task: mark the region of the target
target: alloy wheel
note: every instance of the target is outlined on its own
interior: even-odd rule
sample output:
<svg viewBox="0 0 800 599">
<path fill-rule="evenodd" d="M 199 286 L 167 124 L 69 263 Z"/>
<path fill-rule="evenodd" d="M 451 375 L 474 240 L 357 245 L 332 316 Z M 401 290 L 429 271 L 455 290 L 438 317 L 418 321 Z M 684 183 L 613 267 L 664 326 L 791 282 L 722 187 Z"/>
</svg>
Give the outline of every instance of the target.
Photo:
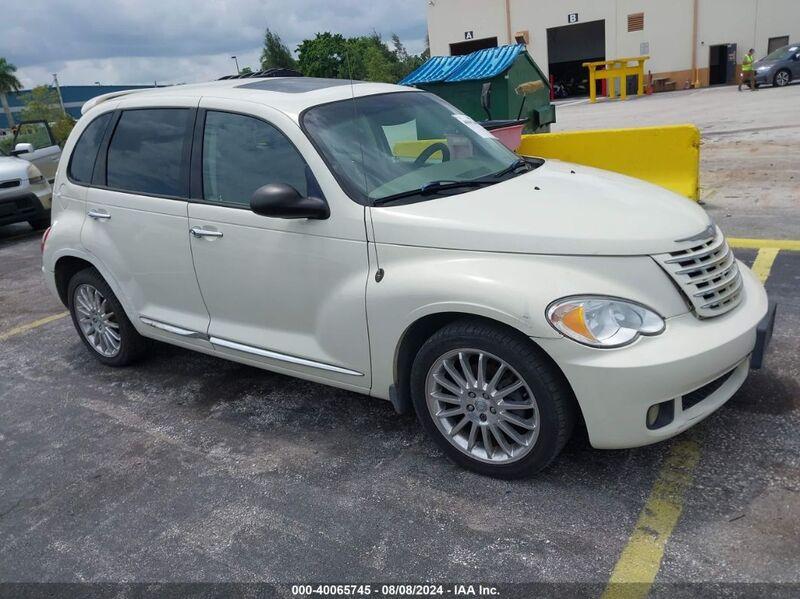
<svg viewBox="0 0 800 599">
<path fill-rule="evenodd" d="M 540 415 L 536 400 L 528 384 L 507 362 L 492 354 L 478 349 L 464 348 L 450 351 L 439 357 L 430 368 L 426 380 L 426 401 L 428 409 L 438 429 L 453 446 L 473 459 L 494 464 L 510 463 L 522 459 L 533 449 L 540 431 Z"/>
<path fill-rule="evenodd" d="M 790 76 L 788 72 L 784 71 L 781 71 L 776 74 L 775 79 L 776 85 L 781 86 L 787 86 L 790 81 Z"/>
<path fill-rule="evenodd" d="M 121 338 L 119 324 L 108 299 L 104 297 L 100 291 L 92 285 L 84 283 L 77 287 L 74 294 L 74 306 L 76 311 L 78 324 L 84 336 L 92 348 L 100 354 L 106 357 L 114 357 L 119 353 L 121 346 Z"/>
</svg>

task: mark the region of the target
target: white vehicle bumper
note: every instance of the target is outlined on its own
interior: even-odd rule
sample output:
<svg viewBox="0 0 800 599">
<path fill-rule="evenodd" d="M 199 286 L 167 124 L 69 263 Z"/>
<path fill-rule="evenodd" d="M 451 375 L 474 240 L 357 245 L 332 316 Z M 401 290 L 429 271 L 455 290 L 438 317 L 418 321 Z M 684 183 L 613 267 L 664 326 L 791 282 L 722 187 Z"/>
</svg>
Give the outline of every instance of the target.
<svg viewBox="0 0 800 599">
<path fill-rule="evenodd" d="M 741 386 L 748 375 L 750 358 L 756 343 L 756 328 L 769 309 L 765 289 L 746 266 L 740 263 L 744 292 L 742 303 L 729 313 L 712 319 L 700 320 L 690 313 L 668 319 L 665 332 L 655 337 L 642 337 L 628 347 L 604 350 L 587 347 L 565 338 L 536 340 L 561 368 L 573 388 L 585 419 L 591 444 L 595 447 L 610 449 L 642 446 L 669 438 L 696 424 L 724 404 Z M 672 400 L 673 416 L 669 423 L 654 429 L 647 428 L 646 413 L 652 405 Z M 682 397 L 696 390 L 691 400 Z"/>
<path fill-rule="evenodd" d="M 28 184 L 27 180 L 23 180 L 19 186 L 0 189 L 0 225 L 42 218 L 50 214 L 52 199 L 52 193 L 50 185 L 46 182 L 34 185 Z"/>
</svg>

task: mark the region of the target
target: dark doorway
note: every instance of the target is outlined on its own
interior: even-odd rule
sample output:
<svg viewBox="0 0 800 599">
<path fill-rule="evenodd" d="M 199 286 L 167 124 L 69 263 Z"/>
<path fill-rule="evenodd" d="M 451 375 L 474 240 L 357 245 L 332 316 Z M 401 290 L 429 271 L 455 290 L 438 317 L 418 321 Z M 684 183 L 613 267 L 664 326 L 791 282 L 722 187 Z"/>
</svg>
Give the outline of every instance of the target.
<svg viewBox="0 0 800 599">
<path fill-rule="evenodd" d="M 588 95 L 588 69 L 582 66 L 582 62 L 588 62 L 605 60 L 605 20 L 598 20 L 589 22 L 563 26 L 547 29 L 548 63 L 549 72 L 553 79 L 557 97 L 584 96 Z M 598 81 L 598 92 L 601 85 Z"/>
<path fill-rule="evenodd" d="M 469 54 L 476 51 L 488 48 L 493 48 L 498 46 L 498 37 L 491 37 L 471 40 L 457 43 L 450 43 L 450 53 L 452 56 Z"/>
<path fill-rule="evenodd" d="M 736 44 L 722 44 L 709 46 L 709 85 L 720 85 L 734 82 L 736 73 L 736 66 L 737 62 L 736 55 Z"/>
</svg>

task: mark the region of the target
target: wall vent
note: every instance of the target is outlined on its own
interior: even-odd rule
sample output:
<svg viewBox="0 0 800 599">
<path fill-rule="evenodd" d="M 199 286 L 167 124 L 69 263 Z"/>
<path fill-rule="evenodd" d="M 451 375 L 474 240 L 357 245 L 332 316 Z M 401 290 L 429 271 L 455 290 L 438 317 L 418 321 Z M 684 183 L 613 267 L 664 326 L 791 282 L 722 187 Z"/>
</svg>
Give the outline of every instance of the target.
<svg viewBox="0 0 800 599">
<path fill-rule="evenodd" d="M 627 16 L 627 22 L 628 32 L 642 31 L 644 27 L 644 13 L 634 13 Z"/>
</svg>

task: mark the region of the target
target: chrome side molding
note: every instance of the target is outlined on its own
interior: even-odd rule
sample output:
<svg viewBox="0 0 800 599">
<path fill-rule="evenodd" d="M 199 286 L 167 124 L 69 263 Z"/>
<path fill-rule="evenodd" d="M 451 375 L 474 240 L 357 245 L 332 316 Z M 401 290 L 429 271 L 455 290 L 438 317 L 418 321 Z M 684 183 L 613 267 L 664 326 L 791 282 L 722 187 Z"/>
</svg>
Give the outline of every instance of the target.
<svg viewBox="0 0 800 599">
<path fill-rule="evenodd" d="M 337 366 L 310 360 L 242 344 L 212 336 L 208 339 L 213 345 L 217 345 L 228 348 L 293 364 L 311 367 L 323 370 L 345 374 L 353 376 L 364 376 L 363 373 Z"/>
<path fill-rule="evenodd" d="M 208 341 L 214 345 L 284 362 L 353 376 L 364 376 L 364 373 L 341 367 L 264 349 L 235 342 L 180 327 L 140 315 L 139 319 L 142 323 L 157 329 L 182 336 L 182 337 L 200 339 Z"/>
<path fill-rule="evenodd" d="M 203 333 L 178 327 L 170 324 L 159 321 L 140 315 L 139 319 L 142 323 L 152 327 L 158 329 L 185 337 L 190 338 L 194 338 L 208 340 L 208 336 Z"/>
</svg>

